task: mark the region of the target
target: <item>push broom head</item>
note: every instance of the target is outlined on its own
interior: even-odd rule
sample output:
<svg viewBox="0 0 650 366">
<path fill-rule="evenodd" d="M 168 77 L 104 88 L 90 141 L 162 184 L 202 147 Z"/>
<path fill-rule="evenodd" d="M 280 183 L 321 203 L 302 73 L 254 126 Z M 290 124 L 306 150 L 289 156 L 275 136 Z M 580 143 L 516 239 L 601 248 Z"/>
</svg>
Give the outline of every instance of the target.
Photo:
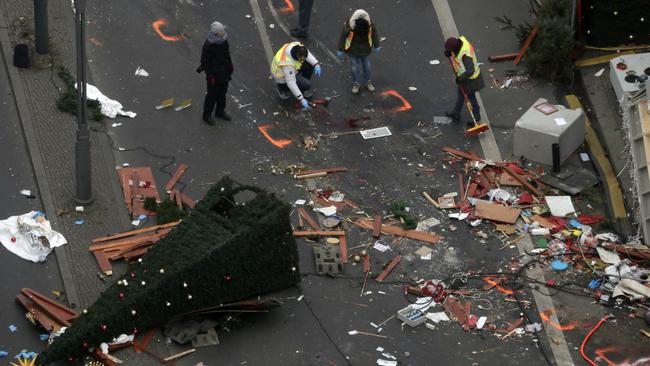
<svg viewBox="0 0 650 366">
<path fill-rule="evenodd" d="M 479 134 L 485 131 L 489 130 L 490 127 L 486 124 L 476 124 L 467 130 L 466 131 L 465 135 L 468 136 L 474 136 Z"/>
</svg>

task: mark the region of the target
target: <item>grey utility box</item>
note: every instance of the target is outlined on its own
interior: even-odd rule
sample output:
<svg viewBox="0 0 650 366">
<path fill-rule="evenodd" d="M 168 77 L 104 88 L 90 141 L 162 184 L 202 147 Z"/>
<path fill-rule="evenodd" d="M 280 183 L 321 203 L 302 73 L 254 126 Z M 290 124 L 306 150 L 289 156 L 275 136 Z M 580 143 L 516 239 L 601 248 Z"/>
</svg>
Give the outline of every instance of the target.
<svg viewBox="0 0 650 366">
<path fill-rule="evenodd" d="M 520 118 L 515 124 L 514 133 L 514 157 L 522 156 L 531 161 L 551 166 L 553 162 L 552 151 L 552 144 L 559 143 L 560 159 L 560 165 L 584 142 L 584 114 L 582 109 L 568 109 L 563 106 L 550 104 L 545 98 L 540 98 Z"/>
</svg>

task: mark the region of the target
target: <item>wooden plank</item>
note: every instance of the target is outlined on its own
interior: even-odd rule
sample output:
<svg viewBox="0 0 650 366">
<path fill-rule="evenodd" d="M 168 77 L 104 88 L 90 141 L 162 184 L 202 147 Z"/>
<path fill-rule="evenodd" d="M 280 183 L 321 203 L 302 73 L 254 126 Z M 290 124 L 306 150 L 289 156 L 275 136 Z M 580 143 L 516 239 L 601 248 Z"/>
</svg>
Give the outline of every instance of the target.
<svg viewBox="0 0 650 366">
<path fill-rule="evenodd" d="M 315 230 L 321 230 L 320 226 L 312 216 L 302 207 L 301 206 L 298 210 L 299 215 L 304 218 L 311 228 Z"/>
<path fill-rule="evenodd" d="M 342 263 L 348 263 L 347 243 L 345 235 L 341 235 L 340 237 L 339 235 L 339 242 L 340 252 L 342 260 Z"/>
<path fill-rule="evenodd" d="M 191 348 L 191 349 L 184 351 L 178 353 L 171 356 L 167 357 L 163 359 L 163 362 L 166 363 L 185 356 L 190 354 L 196 351 L 196 349 L 195 348 Z"/>
<path fill-rule="evenodd" d="M 464 158 L 470 160 L 476 160 L 481 161 L 484 159 L 472 152 L 466 152 L 449 147 L 443 147 L 442 150 L 443 151 L 456 156 Z"/>
<path fill-rule="evenodd" d="M 144 210 L 144 201 L 137 196 L 148 197 L 153 197 L 157 202 L 161 202 L 152 171 L 150 167 L 120 167 L 117 171 L 121 181 L 127 207 L 132 217 L 136 217 L 141 214 L 145 214 L 151 216 L 155 216 L 155 212 Z M 140 181 L 148 183 L 142 187 L 138 187 Z M 129 185 L 129 180 L 132 180 L 133 186 Z"/>
<path fill-rule="evenodd" d="M 338 237 L 346 234 L 345 233 L 344 231 L 324 231 L 320 230 L 318 231 L 293 231 L 293 236 L 296 237 L 304 237 L 316 235 L 321 236 L 334 236 Z"/>
<path fill-rule="evenodd" d="M 523 177 L 516 173 L 506 165 L 502 163 L 501 168 L 503 169 L 514 178 L 522 184 L 530 191 L 534 194 L 539 197 L 543 197 L 543 193 L 539 190 L 533 186 Z"/>
<path fill-rule="evenodd" d="M 107 255 L 102 251 L 97 250 L 99 251 L 94 251 L 92 252 L 101 271 L 106 275 L 111 276 L 113 272 L 112 271 L 112 266 L 107 258 Z"/>
<path fill-rule="evenodd" d="M 136 340 L 134 340 L 133 345 L 134 350 L 136 353 L 140 353 L 145 350 L 146 350 L 149 344 L 156 333 L 156 328 L 155 328 L 146 332 L 142 338 L 143 339 L 139 342 Z"/>
<path fill-rule="evenodd" d="M 184 173 L 188 167 L 185 163 L 181 163 L 173 175 L 167 183 L 165 187 L 165 192 L 170 192 L 173 188 L 180 178 Z"/>
<path fill-rule="evenodd" d="M 93 349 L 92 356 L 98 361 L 100 361 L 103 365 L 108 366 L 118 366 L 118 363 L 114 362 L 113 360 L 113 356 L 111 356 L 102 352 L 101 349 L 97 347 Z"/>
<path fill-rule="evenodd" d="M 379 215 L 375 215 L 372 230 L 372 236 L 375 238 L 379 238 L 381 234 L 381 229 L 382 223 L 381 225 L 382 217 Z"/>
<path fill-rule="evenodd" d="M 179 209 L 179 210 L 183 210 L 183 204 L 181 198 L 180 192 L 176 190 L 175 191 L 175 198 L 176 204 Z"/>
<path fill-rule="evenodd" d="M 343 202 L 354 209 L 360 208 L 359 207 L 359 205 L 352 201 L 348 199 L 344 199 Z"/>
<path fill-rule="evenodd" d="M 363 269 L 364 273 L 369 273 L 371 268 L 371 266 L 370 259 L 368 254 L 366 254 L 363 259 Z"/>
<path fill-rule="evenodd" d="M 180 195 L 182 203 L 191 209 L 194 209 L 196 204 L 195 200 L 181 192 L 180 192 L 176 194 Z"/>
<path fill-rule="evenodd" d="M 384 270 L 376 279 L 377 282 L 383 282 L 385 279 L 401 261 L 401 256 L 397 255 Z"/>
<path fill-rule="evenodd" d="M 128 231 L 112 235 L 96 238 L 92 240 L 92 243 L 98 243 L 116 239 L 119 239 L 127 237 L 159 230 L 160 229 L 170 228 L 175 226 L 179 224 L 181 220 L 165 224 L 159 225 Z"/>
<path fill-rule="evenodd" d="M 161 229 L 156 232 L 151 233 L 147 233 L 143 235 L 134 236 L 100 243 L 89 246 L 89 251 L 105 250 L 110 249 L 119 248 L 130 245 L 147 241 L 151 241 L 155 242 L 164 237 L 174 228 L 169 228 Z"/>
<path fill-rule="evenodd" d="M 610 162 L 588 118 L 585 115 L 585 138 L 592 157 L 601 171 L 606 183 L 607 192 L 612 209 L 612 215 L 615 220 L 627 220 L 627 213 L 621 188 L 618 180 Z M 575 95 L 567 95 L 565 98 L 569 106 L 573 109 L 582 108 L 581 103 Z"/>
<path fill-rule="evenodd" d="M 124 260 L 127 262 L 131 262 L 142 256 L 147 253 L 151 246 L 148 246 L 130 251 L 129 252 L 124 254 Z"/>
<path fill-rule="evenodd" d="M 491 62 L 496 63 L 494 62 L 512 61 L 517 57 L 518 53 L 509 53 L 507 54 L 491 56 L 488 56 L 488 60 Z"/>
<path fill-rule="evenodd" d="M 297 178 L 304 175 L 308 175 L 322 173 L 348 172 L 348 169 L 344 167 L 331 167 L 333 168 L 316 169 L 301 171 L 295 174 L 293 178 Z"/>
<path fill-rule="evenodd" d="M 551 222 L 545 218 L 539 215 L 534 215 L 529 218 L 537 222 L 543 227 L 549 229 L 554 229 L 555 227 L 555 225 Z"/>
<path fill-rule="evenodd" d="M 126 256 L 126 254 L 144 247 L 149 247 L 155 243 L 151 241 L 146 241 L 144 242 L 135 244 L 131 246 L 127 246 L 119 248 L 119 250 L 111 251 L 112 252 L 104 251 L 106 257 L 109 261 L 118 259 Z"/>
<path fill-rule="evenodd" d="M 315 202 L 322 206 L 328 207 L 329 206 L 335 206 L 337 210 L 337 211 L 341 211 L 348 206 L 343 202 L 337 202 L 324 199 L 316 195 L 312 195 L 313 198 Z"/>
<path fill-rule="evenodd" d="M 539 29 L 536 25 L 529 34 L 524 43 L 513 62 L 514 65 L 518 65 L 523 57 L 525 53 L 530 46 L 532 42 L 536 36 Z"/>
<path fill-rule="evenodd" d="M 424 232 L 420 232 L 415 230 L 405 230 L 396 226 L 382 225 L 381 228 L 382 233 L 404 237 L 416 240 L 420 240 L 434 244 L 440 240 L 440 236 L 436 234 Z M 355 225 L 365 229 L 372 230 L 373 228 L 373 220 L 367 219 L 358 219 L 353 221 Z"/>
</svg>

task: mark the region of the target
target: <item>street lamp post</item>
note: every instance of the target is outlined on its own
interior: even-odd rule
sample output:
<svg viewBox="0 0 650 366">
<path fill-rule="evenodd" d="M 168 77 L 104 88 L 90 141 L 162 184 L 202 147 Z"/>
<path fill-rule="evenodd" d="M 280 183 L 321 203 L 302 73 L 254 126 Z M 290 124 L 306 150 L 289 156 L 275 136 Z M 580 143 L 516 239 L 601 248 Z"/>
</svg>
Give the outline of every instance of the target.
<svg viewBox="0 0 650 366">
<path fill-rule="evenodd" d="M 78 95 L 77 118 L 77 129 L 75 147 L 75 172 L 76 184 L 75 201 L 79 204 L 88 204 L 93 201 L 91 171 L 90 146 L 90 139 L 87 121 L 86 102 L 86 63 L 85 40 L 84 27 L 85 29 L 85 4 L 86 0 L 74 0 L 75 16 L 75 24 L 77 67 L 77 89 Z"/>
</svg>

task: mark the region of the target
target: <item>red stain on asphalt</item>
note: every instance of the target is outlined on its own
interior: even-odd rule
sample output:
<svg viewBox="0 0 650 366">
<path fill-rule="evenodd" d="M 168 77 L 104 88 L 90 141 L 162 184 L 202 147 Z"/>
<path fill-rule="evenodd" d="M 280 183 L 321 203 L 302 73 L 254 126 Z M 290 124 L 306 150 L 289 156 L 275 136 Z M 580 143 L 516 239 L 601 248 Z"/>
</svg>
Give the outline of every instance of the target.
<svg viewBox="0 0 650 366">
<path fill-rule="evenodd" d="M 559 330 L 565 331 L 569 330 L 573 330 L 577 328 L 578 326 L 577 322 L 573 321 L 566 325 L 562 325 L 551 320 L 550 319 L 551 315 L 556 312 L 555 311 L 551 309 L 547 309 L 547 310 L 540 311 L 540 316 L 543 321 L 549 325 Z"/>
<path fill-rule="evenodd" d="M 286 13 L 290 13 L 295 12 L 295 8 L 291 0 L 284 0 L 284 1 L 286 4 L 286 6 L 277 10 L 281 11 L 279 12 Z"/>
<path fill-rule="evenodd" d="M 162 18 L 157 20 L 152 23 L 152 26 L 156 32 L 163 40 L 173 42 L 179 41 L 185 38 L 181 35 L 172 35 L 174 36 L 164 34 L 160 28 L 165 26 L 169 23 L 166 19 Z"/>
<path fill-rule="evenodd" d="M 274 139 L 269 135 L 268 130 L 272 128 L 274 126 L 268 125 L 263 125 L 258 127 L 258 128 L 265 138 L 275 146 L 282 149 L 286 146 L 291 144 L 292 142 L 291 140 L 283 139 Z"/>
<path fill-rule="evenodd" d="M 412 109 L 412 107 L 410 103 L 400 94 L 397 91 L 393 90 L 389 90 L 382 93 L 380 94 L 385 97 L 390 96 L 394 97 L 398 99 L 402 102 L 402 106 L 391 109 L 392 112 L 396 112 L 396 113 L 408 111 L 408 110 Z"/>
</svg>

